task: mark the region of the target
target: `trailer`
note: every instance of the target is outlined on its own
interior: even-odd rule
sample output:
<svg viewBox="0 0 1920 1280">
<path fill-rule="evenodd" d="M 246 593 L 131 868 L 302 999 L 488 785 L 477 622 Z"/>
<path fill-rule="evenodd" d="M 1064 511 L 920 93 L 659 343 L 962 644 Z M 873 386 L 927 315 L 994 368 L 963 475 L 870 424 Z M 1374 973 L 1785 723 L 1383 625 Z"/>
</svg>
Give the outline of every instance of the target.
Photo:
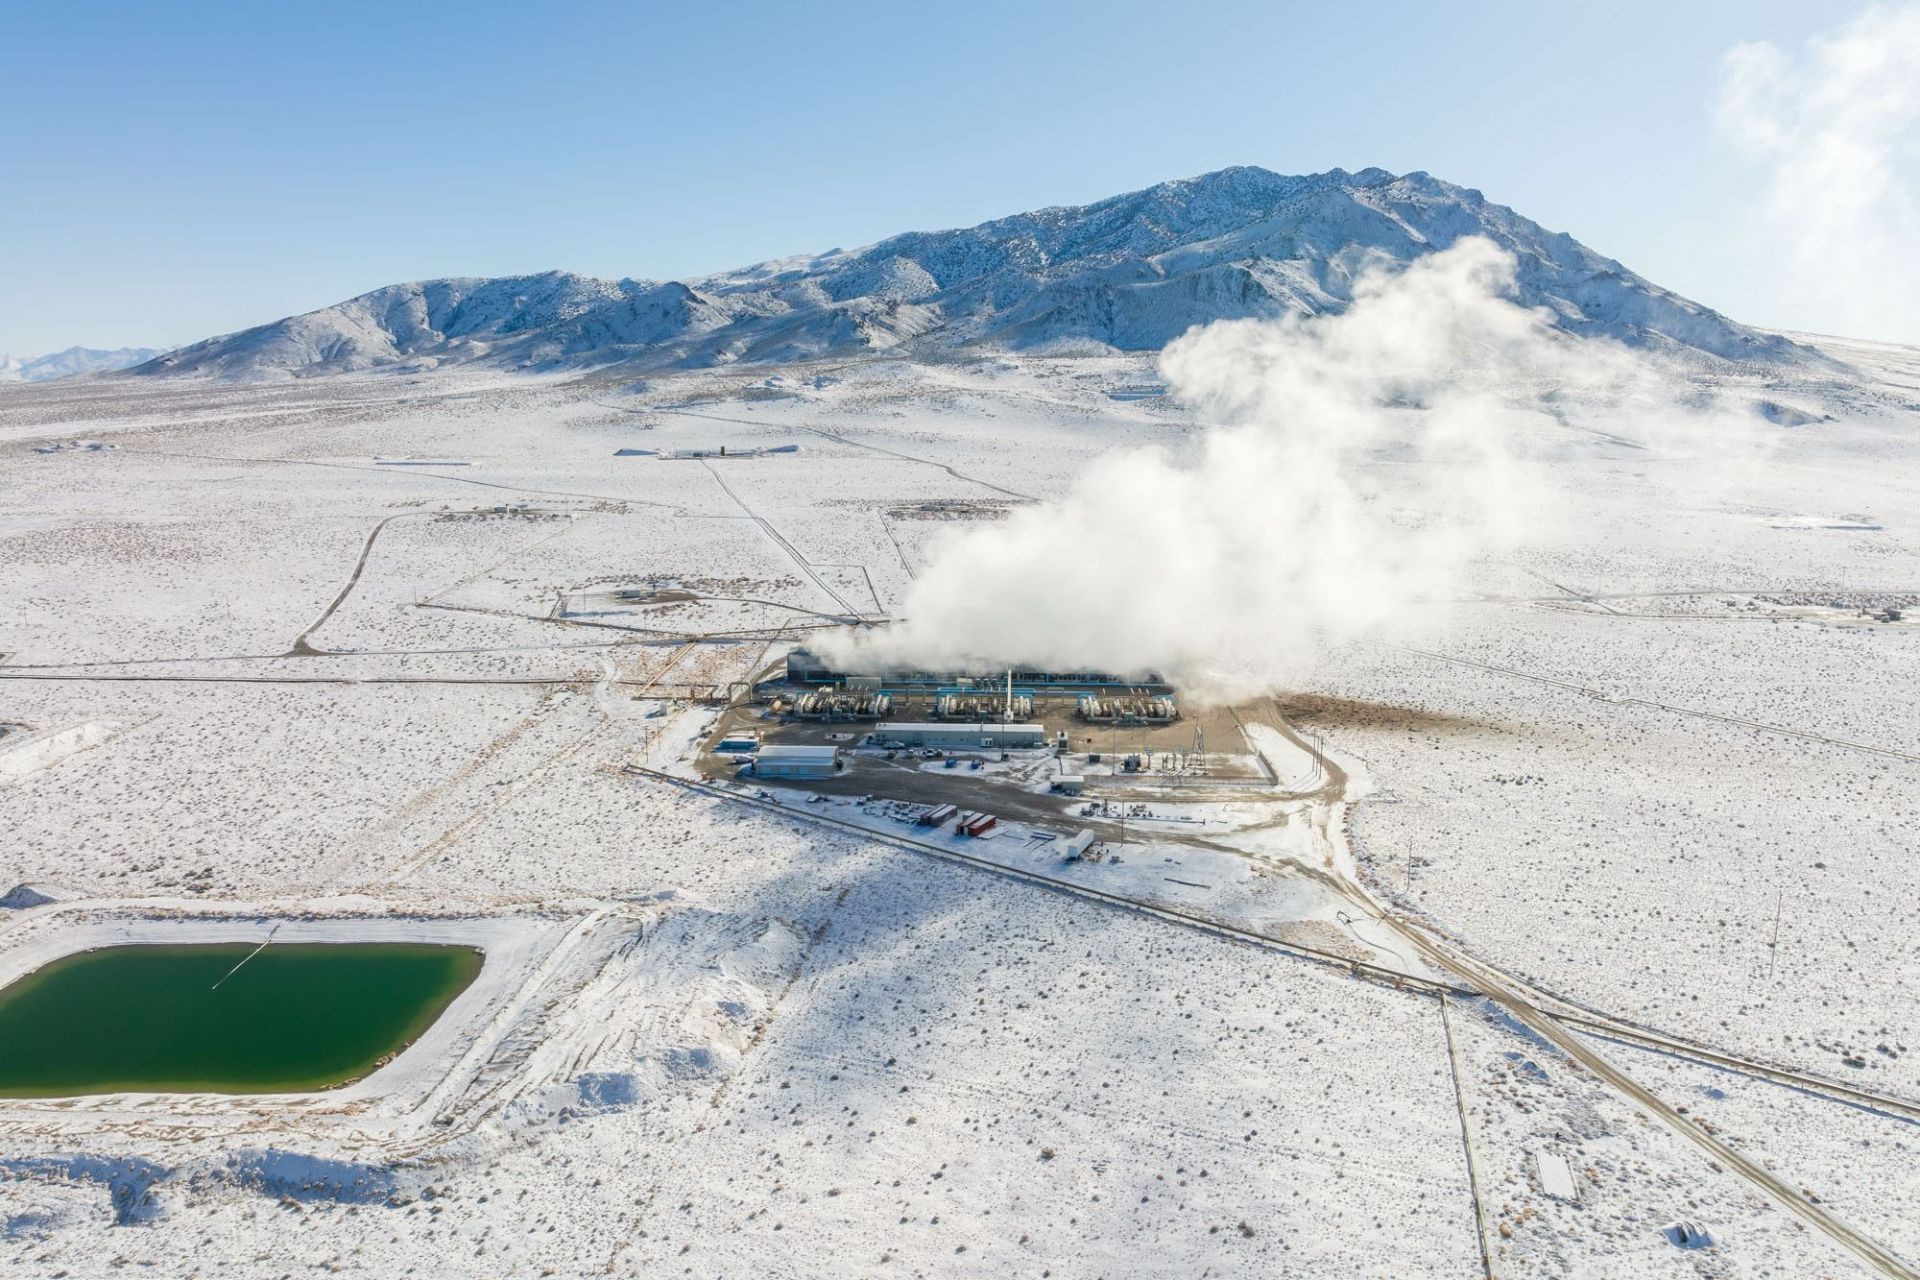
<svg viewBox="0 0 1920 1280">
<path fill-rule="evenodd" d="M 950 804 L 942 804 L 925 812 L 919 817 L 918 824 L 925 826 L 939 826 L 957 815 L 957 806 Z"/>
<path fill-rule="evenodd" d="M 973 816 L 972 820 L 961 827 L 965 835 L 972 837 L 980 836 L 997 825 L 997 817 L 989 813 L 980 813 Z"/>
</svg>

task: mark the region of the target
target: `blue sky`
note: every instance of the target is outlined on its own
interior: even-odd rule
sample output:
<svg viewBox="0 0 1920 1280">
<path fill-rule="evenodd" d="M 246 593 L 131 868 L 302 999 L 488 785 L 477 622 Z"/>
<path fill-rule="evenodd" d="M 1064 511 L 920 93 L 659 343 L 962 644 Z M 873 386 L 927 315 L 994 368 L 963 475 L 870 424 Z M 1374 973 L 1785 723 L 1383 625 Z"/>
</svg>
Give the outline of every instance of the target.
<svg viewBox="0 0 1920 1280">
<path fill-rule="evenodd" d="M 1755 323 L 1818 328 L 1823 316 L 1791 314 L 1762 260 L 1725 230 L 1752 204 L 1763 177 L 1714 133 L 1710 116 L 1719 56 L 1735 42 L 1764 39 L 1792 48 L 1837 20 L 1831 5 L 1722 0 L 1592 5 L 1190 3 L 736 4 L 112 4 L 0 2 L 0 120 L 7 122 L 0 178 L 0 351 L 31 353 L 72 345 L 171 345 L 320 306 L 394 280 L 546 270 L 664 278 L 1106 195 L 1242 162 L 1292 173 L 1369 166 L 1431 170 L 1575 236 L 1659 282 Z"/>
</svg>

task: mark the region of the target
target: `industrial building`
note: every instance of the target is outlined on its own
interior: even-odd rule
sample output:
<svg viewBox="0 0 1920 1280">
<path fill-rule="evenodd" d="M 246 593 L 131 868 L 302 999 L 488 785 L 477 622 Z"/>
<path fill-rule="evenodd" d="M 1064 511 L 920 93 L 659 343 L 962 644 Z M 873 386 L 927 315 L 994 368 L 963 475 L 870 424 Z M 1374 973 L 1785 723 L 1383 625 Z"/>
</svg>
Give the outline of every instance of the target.
<svg viewBox="0 0 1920 1280">
<path fill-rule="evenodd" d="M 912 748 L 968 749 L 1031 749 L 1047 745 L 1047 732 L 1044 725 L 1037 723 L 926 723 L 882 722 L 877 725 L 871 739 L 875 745 L 896 744 Z"/>
<path fill-rule="evenodd" d="M 1150 692 L 1167 692 L 1171 688 L 1161 676 L 1151 673 L 1134 676 L 1097 672 L 1053 672 L 1015 668 L 1011 671 L 970 673 L 893 670 L 866 674 L 868 682 L 889 690 L 940 690 L 966 682 L 986 693 L 1003 687 L 1010 675 L 1013 683 L 1031 690 L 1090 689 L 1134 689 Z M 786 680 L 799 684 L 853 684 L 861 677 L 836 670 L 805 648 L 790 650 L 786 662 Z"/>
<path fill-rule="evenodd" d="M 820 779 L 833 777 L 841 767 L 838 748 L 831 745 L 768 745 L 761 747 L 750 767 L 755 777 L 765 778 Z"/>
<path fill-rule="evenodd" d="M 734 731 L 726 734 L 713 747 L 714 753 L 725 754 L 750 754 L 758 751 L 761 744 L 760 734 L 752 731 Z"/>
</svg>

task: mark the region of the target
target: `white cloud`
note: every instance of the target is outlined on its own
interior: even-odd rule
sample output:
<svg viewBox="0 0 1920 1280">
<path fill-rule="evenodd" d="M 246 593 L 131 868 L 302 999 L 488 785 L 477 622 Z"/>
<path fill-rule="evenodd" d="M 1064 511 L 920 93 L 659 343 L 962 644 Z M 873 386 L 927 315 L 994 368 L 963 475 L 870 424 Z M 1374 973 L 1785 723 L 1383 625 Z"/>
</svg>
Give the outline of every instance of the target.
<svg viewBox="0 0 1920 1280">
<path fill-rule="evenodd" d="M 1767 169 L 1758 222 L 1763 250 L 1779 255 L 1782 284 L 1781 312 L 1805 327 L 1897 340 L 1920 340 L 1920 206 L 1915 202 L 1915 171 L 1920 162 L 1920 5 L 1870 7 L 1833 32 L 1811 39 L 1796 56 L 1765 42 L 1737 45 L 1724 56 L 1714 119 L 1721 134 Z"/>
</svg>

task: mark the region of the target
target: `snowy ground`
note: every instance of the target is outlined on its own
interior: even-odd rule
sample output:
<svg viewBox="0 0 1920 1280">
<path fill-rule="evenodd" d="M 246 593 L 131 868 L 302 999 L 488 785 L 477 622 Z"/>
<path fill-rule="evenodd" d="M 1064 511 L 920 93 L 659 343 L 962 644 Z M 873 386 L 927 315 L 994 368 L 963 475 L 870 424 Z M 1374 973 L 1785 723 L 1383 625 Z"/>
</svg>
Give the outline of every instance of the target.
<svg viewBox="0 0 1920 1280">
<path fill-rule="evenodd" d="M 1766 469 L 1678 503 L 1645 463 L 1603 442 L 1568 457 L 1596 501 L 1642 503 L 1642 519 L 1478 571 L 1473 598 L 1417 606 L 1406 636 L 1356 648 L 1277 700 L 1295 732 L 1248 730 L 1280 781 L 1270 797 L 1195 795 L 1180 823 L 1134 825 L 1118 861 L 1069 867 L 1021 829 L 967 851 L 1058 884 L 1015 879 L 861 834 L 904 829 L 847 803 L 774 809 L 622 767 L 688 774 L 710 713 L 685 698 L 746 679 L 807 630 L 892 609 L 939 534 L 1060 490 L 1092 456 L 1132 442 L 1186 449 L 1197 430 L 1169 400 L 1108 394 L 1154 378 L 1140 359 L 887 361 L 623 380 L 381 375 L 250 386 L 101 381 L 0 387 L 0 975 L 32 966 L 70 919 L 102 929 L 297 918 L 306 930 L 493 931 L 502 964 L 413 1051 L 362 1084 L 368 1112 L 346 1117 L 307 1098 L 0 1106 L 0 1270 L 12 1274 L 700 1275 L 1429 1276 L 1512 1276 L 1888 1275 L 1685 1134 L 1661 1103 L 1817 1199 L 1814 1208 L 1919 1265 L 1913 1156 L 1920 1143 L 1920 733 L 1912 715 L 1920 626 L 1876 616 L 1920 592 L 1920 418 L 1905 350 L 1846 346 L 1866 379 L 1856 391 L 1767 386 L 1769 397 L 1834 415 L 1781 433 Z M 1597 1035 L 1584 1041 L 1648 1091 L 1634 1099 L 1482 995 L 1423 951 L 1416 936 L 1455 948 L 1527 995 L 1759 1064 L 1746 1072 Z M 705 461 L 628 455 L 722 446 L 800 451 Z M 1708 1229 L 1712 1248 L 1678 1249 L 1661 1230 L 1681 1218 Z M 1540 1153 L 1567 1161 L 1579 1196 L 1549 1194 Z M 1195 926 L 1205 921 L 1287 942 L 1293 953 Z M 1352 976 L 1341 960 L 1362 959 L 1410 982 Z M 114 448 L 33 452 L 78 437 Z"/>
</svg>

